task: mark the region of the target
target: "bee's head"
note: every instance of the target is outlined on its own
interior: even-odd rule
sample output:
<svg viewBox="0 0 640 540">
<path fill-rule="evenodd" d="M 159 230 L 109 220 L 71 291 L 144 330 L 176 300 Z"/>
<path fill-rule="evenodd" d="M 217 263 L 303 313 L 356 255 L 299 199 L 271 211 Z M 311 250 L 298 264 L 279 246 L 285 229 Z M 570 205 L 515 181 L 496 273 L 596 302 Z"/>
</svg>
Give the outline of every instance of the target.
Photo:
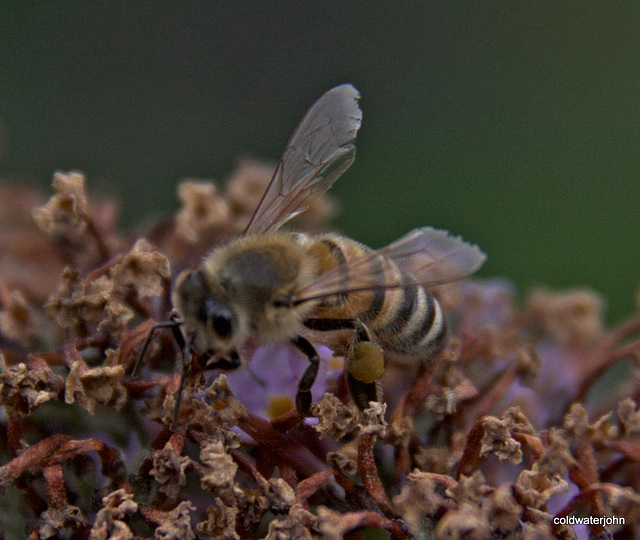
<svg viewBox="0 0 640 540">
<path fill-rule="evenodd" d="M 173 301 L 174 307 L 183 319 L 183 325 L 185 334 L 192 343 L 192 351 L 198 355 L 203 355 L 213 353 L 228 353 L 234 349 L 242 342 L 246 333 L 242 328 L 244 325 L 240 324 L 236 312 L 222 299 L 216 296 L 211 290 L 201 270 L 183 272 L 177 279 L 173 294 Z"/>
</svg>

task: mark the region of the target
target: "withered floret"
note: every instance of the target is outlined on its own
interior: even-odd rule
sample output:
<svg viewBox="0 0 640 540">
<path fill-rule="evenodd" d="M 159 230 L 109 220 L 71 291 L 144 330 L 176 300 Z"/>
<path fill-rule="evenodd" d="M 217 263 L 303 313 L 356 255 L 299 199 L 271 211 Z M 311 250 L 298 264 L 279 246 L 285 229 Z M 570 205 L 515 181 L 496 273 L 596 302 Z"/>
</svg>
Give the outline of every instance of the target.
<svg viewBox="0 0 640 540">
<path fill-rule="evenodd" d="M 555 293 L 540 289 L 533 292 L 528 301 L 528 309 L 539 321 L 545 331 L 555 338 L 560 344 L 564 345 L 584 347 L 592 344 L 603 335 L 603 327 L 602 311 L 604 303 L 600 296 L 591 291 L 580 289 Z"/>
<path fill-rule="evenodd" d="M 76 172 L 65 173 L 58 172 L 54 174 L 53 187 L 55 193 L 46 205 L 33 211 L 33 218 L 40 228 L 49 234 L 61 236 L 80 236 L 86 229 L 86 221 L 88 217 L 88 201 L 85 190 L 85 178 L 83 174 Z"/>
<path fill-rule="evenodd" d="M 36 408 L 51 400 L 56 399 L 64 387 L 64 379 L 60 376 L 53 373 L 48 367 L 38 368 L 31 368 L 23 363 L 7 368 L 0 354 L 0 365 L 2 373 L 0 373 L 0 403 L 11 410 L 15 414 L 30 416 Z"/>
<path fill-rule="evenodd" d="M 66 529 L 78 529 L 85 525 L 86 521 L 83 513 L 80 508 L 74 505 L 67 504 L 61 507 L 50 507 L 43 511 L 40 517 L 42 521 L 40 529 L 40 538 L 53 538 L 60 532 Z"/>
<path fill-rule="evenodd" d="M 195 540 L 196 536 L 191 527 L 191 514 L 196 508 L 190 501 L 182 501 L 171 511 L 160 514 L 159 524 L 154 532 L 155 538 L 166 540 Z"/>
<path fill-rule="evenodd" d="M 327 453 L 327 462 L 337 470 L 346 475 L 354 475 L 358 472 L 357 465 L 357 448 L 356 441 L 352 441 L 342 446 L 338 450 Z"/>
<path fill-rule="evenodd" d="M 20 291 L 12 291 L 8 304 L 4 308 L 0 313 L 0 333 L 8 338 L 16 340 L 25 345 L 32 343 L 35 340 L 42 337 L 42 322 L 33 306 L 30 305 Z"/>
<path fill-rule="evenodd" d="M 438 522 L 436 529 L 436 537 L 444 539 L 475 540 L 482 540 L 490 538 L 491 526 L 486 515 L 478 505 L 465 500 L 457 509 L 448 511 Z"/>
<path fill-rule="evenodd" d="M 202 475 L 201 482 L 204 489 L 217 493 L 228 491 L 233 487 L 234 481 L 238 466 L 230 455 L 226 451 L 222 442 L 214 442 L 205 445 L 201 450 L 200 455 L 200 459 L 206 468 L 206 472 Z"/>
<path fill-rule="evenodd" d="M 523 504 L 531 508 L 540 508 L 548 502 L 553 495 L 566 493 L 570 488 L 564 478 L 567 472 L 567 464 L 573 459 L 568 450 L 568 444 L 559 430 L 550 430 L 549 435 L 550 443 L 541 458 L 533 464 L 530 470 L 522 470 L 518 478 L 515 487 Z"/>
<path fill-rule="evenodd" d="M 640 433 L 640 412 L 635 401 L 630 398 L 627 398 L 619 403 L 617 410 L 618 417 L 623 427 L 625 436 L 632 436 Z"/>
<path fill-rule="evenodd" d="M 415 536 L 434 525 L 436 511 L 444 504 L 444 498 L 439 492 L 441 487 L 432 474 L 416 470 L 408 475 L 407 482 L 399 494 L 394 497 L 392 501 Z"/>
<path fill-rule="evenodd" d="M 236 520 L 239 510 L 236 506 L 232 506 L 225 505 L 219 497 L 216 497 L 211 505 L 206 509 L 206 520 L 202 521 L 196 525 L 197 532 L 203 535 L 222 540 L 240 540 L 240 536 L 236 533 Z"/>
<path fill-rule="evenodd" d="M 136 242 L 132 248 L 125 256 L 120 263 L 116 264 L 110 271 L 110 276 L 114 283 L 115 287 L 131 288 L 139 298 L 144 298 L 161 295 L 163 291 L 162 280 L 170 278 L 169 262 L 165 256 L 145 240 L 141 239 Z"/>
<path fill-rule="evenodd" d="M 205 243 L 209 242 L 209 237 L 215 234 L 219 228 L 228 222 L 230 215 L 229 203 L 218 192 L 217 187 L 211 182 L 191 180 L 183 180 L 178 187 L 178 195 L 183 205 L 182 210 L 176 215 L 176 230 L 179 235 L 192 244 Z"/>
<path fill-rule="evenodd" d="M 98 511 L 90 535 L 90 540 L 125 540 L 133 538 L 133 534 L 128 525 L 124 520 L 129 515 L 138 512 L 138 505 L 133 499 L 133 495 L 122 488 L 110 493 L 102 499 L 103 504 L 103 508 Z"/>
<path fill-rule="evenodd" d="M 587 439 L 597 443 L 602 443 L 607 440 L 615 438 L 618 433 L 617 427 L 610 423 L 612 413 L 608 413 L 602 416 L 591 424 L 588 421 L 587 413 L 583 405 L 579 404 L 574 404 L 564 419 L 564 427 L 578 439 Z"/>
<path fill-rule="evenodd" d="M 357 408 L 352 402 L 345 404 L 334 395 L 330 393 L 325 393 L 320 401 L 313 405 L 311 412 L 319 421 L 313 427 L 324 437 L 328 436 L 340 441 L 343 437 L 356 435 L 359 431 L 360 413 Z"/>
<path fill-rule="evenodd" d="M 153 464 L 150 473 L 159 485 L 159 491 L 165 495 L 171 500 L 175 500 L 178 496 L 180 488 L 186 484 L 186 470 L 189 466 L 191 462 L 189 457 L 181 454 L 180 450 L 175 448 L 170 440 L 164 448 L 155 452 L 152 457 Z"/>
<path fill-rule="evenodd" d="M 101 322 L 104 316 L 104 311 L 113 294 L 113 281 L 106 276 L 102 276 L 94 281 L 86 282 L 82 279 L 81 273 L 77 270 L 68 267 L 63 270 L 62 281 L 57 292 L 49 298 L 45 306 L 56 324 L 62 328 L 72 328 L 84 322 Z"/>
<path fill-rule="evenodd" d="M 70 372 L 66 380 L 65 391 L 65 402 L 70 404 L 76 402 L 90 413 L 95 414 L 96 405 L 105 405 L 112 406 L 117 410 L 121 409 L 127 401 L 127 391 L 120 381 L 124 375 L 124 366 L 109 366 L 94 368 L 89 368 L 82 360 L 77 360 L 72 364 Z"/>
<path fill-rule="evenodd" d="M 501 461 L 509 460 L 512 463 L 520 463 L 522 459 L 522 455 L 521 444 L 512 437 L 507 422 L 493 417 L 486 417 L 483 422 L 484 433 L 481 444 L 481 455 L 496 454 Z"/>
<path fill-rule="evenodd" d="M 313 537 L 309 529 L 316 521 L 317 517 L 299 504 L 292 505 L 286 518 L 279 520 L 273 520 L 269 525 L 268 533 L 264 540 L 287 540 L 291 539 L 300 540 L 312 540 Z"/>
</svg>

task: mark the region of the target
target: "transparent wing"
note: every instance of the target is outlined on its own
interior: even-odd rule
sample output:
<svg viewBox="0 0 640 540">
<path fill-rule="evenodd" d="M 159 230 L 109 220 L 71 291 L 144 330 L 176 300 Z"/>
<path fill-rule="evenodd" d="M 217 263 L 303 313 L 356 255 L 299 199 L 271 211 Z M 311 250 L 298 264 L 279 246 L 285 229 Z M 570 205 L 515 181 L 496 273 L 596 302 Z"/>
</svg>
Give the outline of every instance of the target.
<svg viewBox="0 0 640 540">
<path fill-rule="evenodd" d="M 352 85 L 346 84 L 334 88 L 323 95 L 308 111 L 292 135 L 276 168 L 274 175 L 265 192 L 244 233 L 262 233 L 278 229 L 287 221 L 305 210 L 314 199 L 325 192 L 351 165 L 355 158 L 355 149 L 354 142 L 361 123 L 362 114 L 358 105 L 359 93 Z"/>
<path fill-rule="evenodd" d="M 445 230 L 423 227 L 411 231 L 386 247 L 373 251 L 369 251 L 353 260 L 349 261 L 322 275 L 312 283 L 296 293 L 291 303 L 297 304 L 330 296 L 380 288 L 404 288 L 418 284 L 429 287 L 458 280 L 470 275 L 480 268 L 486 260 L 486 256 L 477 245 L 468 243 L 459 237 L 453 236 Z"/>
</svg>

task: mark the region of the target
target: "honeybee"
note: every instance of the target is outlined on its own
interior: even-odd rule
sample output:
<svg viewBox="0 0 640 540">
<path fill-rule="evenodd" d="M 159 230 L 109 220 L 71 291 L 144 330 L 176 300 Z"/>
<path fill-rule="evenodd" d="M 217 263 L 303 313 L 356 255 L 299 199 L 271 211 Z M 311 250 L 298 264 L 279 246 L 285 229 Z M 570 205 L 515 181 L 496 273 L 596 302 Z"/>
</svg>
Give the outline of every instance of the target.
<svg viewBox="0 0 640 540">
<path fill-rule="evenodd" d="M 475 272 L 487 258 L 480 249 L 445 231 L 427 227 L 415 229 L 382 249 L 374 250 L 340 234 L 309 235 L 282 231 L 282 225 L 306 209 L 314 199 L 325 192 L 351 166 L 355 157 L 354 142 L 362 121 L 358 90 L 346 83 L 327 92 L 310 108 L 291 137 L 262 198 L 242 236 L 212 251 L 197 269 L 183 271 L 176 280 L 172 295 L 173 310 L 171 320 L 157 326 L 171 328 L 183 351 L 183 370 L 177 405 L 193 353 L 197 358 L 217 358 L 211 367 L 234 369 L 244 364 L 240 353 L 249 339 L 262 343 L 291 342 L 310 362 L 299 381 L 295 408 L 304 416 L 311 408 L 311 389 L 319 369 L 319 357 L 314 346 L 303 334 L 311 330 L 315 336 L 340 330 L 352 333 L 346 357 L 346 376 L 353 400 L 362 409 L 371 401 L 380 399 L 379 384 L 386 355 L 426 363 L 443 349 L 447 329 L 441 307 L 426 287 L 458 280 Z"/>
</svg>

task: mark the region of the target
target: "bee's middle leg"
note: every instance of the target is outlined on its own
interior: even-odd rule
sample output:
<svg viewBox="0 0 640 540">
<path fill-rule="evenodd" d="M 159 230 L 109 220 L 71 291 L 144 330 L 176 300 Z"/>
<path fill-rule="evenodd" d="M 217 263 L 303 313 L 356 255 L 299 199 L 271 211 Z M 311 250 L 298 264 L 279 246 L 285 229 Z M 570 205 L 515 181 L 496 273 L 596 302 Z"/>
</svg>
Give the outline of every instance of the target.
<svg viewBox="0 0 640 540">
<path fill-rule="evenodd" d="M 299 381 L 296 397 L 296 409 L 300 414 L 305 416 L 309 414 L 311 408 L 312 400 L 311 389 L 316 379 L 319 368 L 319 356 L 315 348 L 308 340 L 301 336 L 297 336 L 291 340 L 292 344 L 307 357 L 309 361 L 309 365 L 305 370 Z"/>
</svg>

